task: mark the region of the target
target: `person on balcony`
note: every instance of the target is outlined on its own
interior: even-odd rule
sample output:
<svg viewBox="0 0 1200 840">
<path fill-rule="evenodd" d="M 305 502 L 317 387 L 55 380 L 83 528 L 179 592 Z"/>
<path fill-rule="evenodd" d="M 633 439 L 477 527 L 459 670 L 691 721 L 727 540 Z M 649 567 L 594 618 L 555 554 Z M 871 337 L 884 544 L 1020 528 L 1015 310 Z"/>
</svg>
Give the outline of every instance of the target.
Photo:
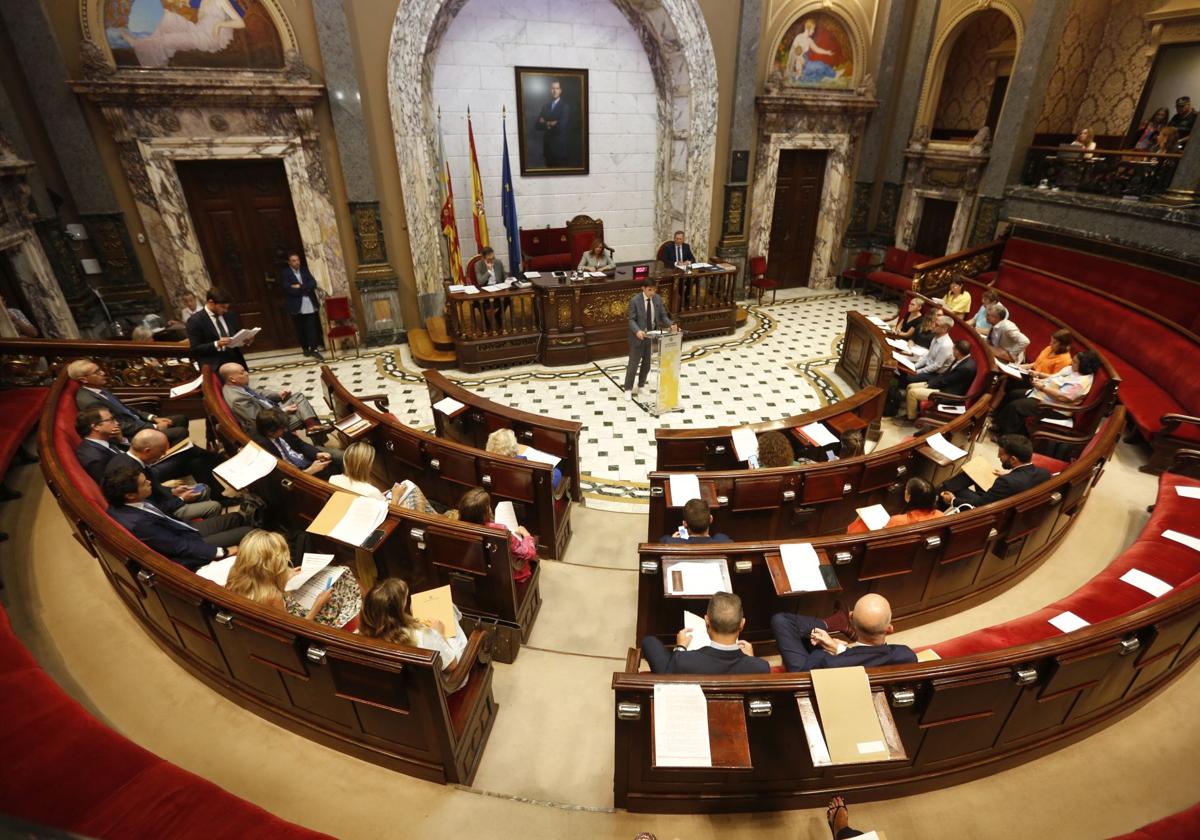
<svg viewBox="0 0 1200 840">
<path fill-rule="evenodd" d="M 1137 132 L 1137 138 L 1133 145 L 1133 149 L 1141 151 L 1150 151 L 1157 148 L 1157 137 L 1160 131 L 1168 124 L 1170 117 L 1169 109 L 1161 107 L 1144 123 L 1140 126 Z"/>
<path fill-rule="evenodd" d="M 1091 128 L 1084 128 L 1079 132 L 1074 140 L 1069 145 L 1075 148 L 1080 148 L 1086 151 L 1092 151 L 1096 149 L 1096 144 Z"/>
<path fill-rule="evenodd" d="M 1192 105 L 1190 96 L 1179 96 L 1175 102 L 1176 114 L 1168 121 L 1168 127 L 1175 129 L 1177 133 L 1177 142 L 1180 147 L 1185 145 L 1193 130 L 1196 121 L 1197 111 Z"/>
</svg>

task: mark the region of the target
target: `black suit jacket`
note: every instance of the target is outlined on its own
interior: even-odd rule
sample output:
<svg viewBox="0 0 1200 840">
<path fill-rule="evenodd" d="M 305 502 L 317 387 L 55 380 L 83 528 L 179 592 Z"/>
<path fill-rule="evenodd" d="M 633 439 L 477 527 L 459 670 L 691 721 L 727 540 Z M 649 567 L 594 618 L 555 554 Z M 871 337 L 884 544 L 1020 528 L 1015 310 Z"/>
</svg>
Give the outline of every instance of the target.
<svg viewBox="0 0 1200 840">
<path fill-rule="evenodd" d="M 109 507 L 108 513 L 142 542 L 152 549 L 185 567 L 194 570 L 216 559 L 218 555 L 218 547 L 204 542 L 199 532 L 185 524 L 169 518 L 161 517 L 127 505 Z"/>
<path fill-rule="evenodd" d="M 934 390 L 957 395 L 966 395 L 974 379 L 977 371 L 977 366 L 973 357 L 967 356 L 959 363 L 927 380 L 926 385 Z"/>
<path fill-rule="evenodd" d="M 300 266 L 300 288 L 292 288 L 296 283 L 296 277 L 290 266 L 285 266 L 278 276 L 279 283 L 285 294 L 285 301 L 289 313 L 293 315 L 299 315 L 303 299 L 307 297 L 311 300 L 315 312 L 319 312 L 319 300 L 316 292 L 317 286 L 315 279 L 306 266 Z M 226 322 L 228 326 L 228 314 Z"/>
<path fill-rule="evenodd" d="M 817 649 L 808 655 L 806 671 L 824 668 L 847 667 L 859 666 L 869 667 L 896 664 L 915 663 L 917 659 L 915 653 L 906 645 L 884 644 L 855 646 L 848 647 L 844 652 L 838 655 L 831 654 L 822 649 Z"/>
<path fill-rule="evenodd" d="M 120 457 L 114 456 L 110 458 L 105 468 L 105 474 L 112 473 L 125 464 L 135 464 L 141 467 L 143 472 L 151 483 L 152 487 L 151 495 L 147 500 L 165 513 L 172 516 L 184 503 L 180 498 L 173 495 L 160 481 L 155 469 L 144 466 L 140 460 L 127 454 Z"/>
<path fill-rule="evenodd" d="M 672 266 L 677 262 L 676 255 L 675 244 L 673 241 L 668 243 L 661 249 L 658 255 L 658 260 L 668 266 Z M 682 246 L 683 257 L 683 261 L 694 262 L 695 258 L 689 244 L 685 242 Z"/>
<path fill-rule="evenodd" d="M 660 673 L 689 674 L 753 674 L 770 672 L 770 665 L 766 660 L 756 657 L 748 656 L 739 650 L 727 651 L 708 646 L 692 651 L 671 652 L 667 661 L 666 669 Z"/>
<path fill-rule="evenodd" d="M 110 391 L 102 388 L 100 395 L 81 386 L 76 393 L 76 406 L 81 411 L 93 408 L 107 408 L 120 425 L 123 437 L 129 440 L 139 431 L 153 426 L 149 413 L 125 405 Z"/>
<path fill-rule="evenodd" d="M 1049 479 L 1051 475 L 1046 469 L 1029 464 L 1024 464 L 1004 475 L 997 477 L 991 488 L 983 493 L 970 488 L 955 493 L 955 505 L 967 503 L 975 507 L 1004 499 L 1022 492 Z"/>
<path fill-rule="evenodd" d="M 76 448 L 76 457 L 80 464 L 99 487 L 102 483 L 107 465 L 117 455 L 107 446 L 85 438 Z M 128 448 L 118 444 L 113 444 L 123 451 Z"/>
<path fill-rule="evenodd" d="M 305 466 L 311 465 L 318 455 L 319 450 L 313 445 L 302 440 L 292 432 L 286 432 L 283 436 L 291 448 L 302 455 L 309 462 Z M 253 434 L 251 439 L 259 446 L 279 459 L 283 460 L 283 456 L 274 442 L 259 434 Z"/>
<path fill-rule="evenodd" d="M 543 151 L 547 165 L 563 165 L 568 151 L 568 142 L 571 118 L 570 106 L 561 96 L 552 110 L 553 100 L 548 101 L 540 111 L 535 128 L 543 133 Z M 555 121 L 554 127 L 547 125 L 551 121 Z"/>
<path fill-rule="evenodd" d="M 701 543 L 723 543 L 732 541 L 728 535 L 721 533 L 713 535 L 699 536 L 691 535 L 687 538 L 678 537 L 674 533 L 663 536 L 660 540 L 659 543 L 703 544 Z"/>
<path fill-rule="evenodd" d="M 241 348 L 234 348 L 220 351 L 215 344 L 220 336 L 206 309 L 202 308 L 190 317 L 186 325 L 186 329 L 190 345 L 189 354 L 198 366 L 209 365 L 216 371 L 223 363 L 236 362 L 249 370 Z M 225 326 L 231 338 L 241 329 L 240 320 L 237 314 L 231 311 L 224 316 Z"/>
</svg>

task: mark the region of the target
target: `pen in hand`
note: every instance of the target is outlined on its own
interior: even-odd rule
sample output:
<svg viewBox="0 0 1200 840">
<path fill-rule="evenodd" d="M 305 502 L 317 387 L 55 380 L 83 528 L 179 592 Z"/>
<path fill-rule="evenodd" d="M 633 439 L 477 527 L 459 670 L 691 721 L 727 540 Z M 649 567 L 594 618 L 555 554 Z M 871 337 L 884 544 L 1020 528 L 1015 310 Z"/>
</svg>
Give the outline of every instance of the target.
<svg viewBox="0 0 1200 840">
<path fill-rule="evenodd" d="M 332 575 L 328 575 L 324 589 L 324 590 L 328 591 L 331 587 L 332 579 Z"/>
</svg>

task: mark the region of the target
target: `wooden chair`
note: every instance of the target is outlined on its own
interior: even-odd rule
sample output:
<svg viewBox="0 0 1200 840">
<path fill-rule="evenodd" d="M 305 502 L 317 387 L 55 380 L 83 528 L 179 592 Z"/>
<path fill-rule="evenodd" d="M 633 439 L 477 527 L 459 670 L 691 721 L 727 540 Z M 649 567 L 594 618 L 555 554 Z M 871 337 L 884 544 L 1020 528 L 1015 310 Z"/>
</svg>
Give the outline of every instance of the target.
<svg viewBox="0 0 1200 840">
<path fill-rule="evenodd" d="M 350 337 L 354 338 L 355 354 L 356 358 L 361 356 L 357 326 L 354 322 L 348 297 L 327 297 L 324 302 L 327 320 L 329 325 L 326 336 L 330 343 L 330 352 L 336 360 L 336 339 Z"/>
<path fill-rule="evenodd" d="M 848 288 L 855 290 L 866 281 L 867 274 L 873 269 L 880 267 L 882 263 L 873 264 L 874 254 L 869 250 L 862 250 L 857 253 L 851 268 L 844 269 L 840 276 L 845 281 Z"/>
<path fill-rule="evenodd" d="M 772 294 L 772 305 L 775 301 L 777 290 L 780 284 L 776 280 L 767 278 L 767 262 L 765 257 L 758 256 L 750 258 L 750 271 L 752 278 L 750 285 L 756 292 L 757 304 L 761 305 L 764 292 L 769 290 Z"/>
</svg>

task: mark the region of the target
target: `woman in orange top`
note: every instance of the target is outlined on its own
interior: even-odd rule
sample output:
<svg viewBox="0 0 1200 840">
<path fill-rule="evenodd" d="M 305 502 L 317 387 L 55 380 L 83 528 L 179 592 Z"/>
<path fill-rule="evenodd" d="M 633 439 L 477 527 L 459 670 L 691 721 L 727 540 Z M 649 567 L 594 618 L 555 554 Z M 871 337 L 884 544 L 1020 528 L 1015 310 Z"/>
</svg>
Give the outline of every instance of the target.
<svg viewBox="0 0 1200 840">
<path fill-rule="evenodd" d="M 885 528 L 896 527 L 911 524 L 941 516 L 944 514 L 935 507 L 936 495 L 932 486 L 922 478 L 912 478 L 906 483 L 904 492 L 905 504 L 905 512 L 890 516 Z M 847 534 L 867 533 L 869 529 L 861 518 L 856 518 L 847 529 Z"/>
<path fill-rule="evenodd" d="M 1073 338 L 1069 330 L 1061 329 L 1052 334 L 1050 344 L 1042 350 L 1032 364 L 1024 367 L 1038 373 L 1052 375 L 1071 364 L 1071 350 Z"/>
</svg>

